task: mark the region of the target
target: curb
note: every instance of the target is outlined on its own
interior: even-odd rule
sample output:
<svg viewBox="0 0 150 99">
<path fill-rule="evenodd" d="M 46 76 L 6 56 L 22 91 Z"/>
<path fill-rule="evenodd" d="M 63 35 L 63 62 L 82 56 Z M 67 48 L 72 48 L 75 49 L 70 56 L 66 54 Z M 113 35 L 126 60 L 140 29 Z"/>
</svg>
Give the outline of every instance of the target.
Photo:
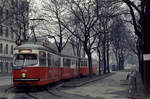
<svg viewBox="0 0 150 99">
<path fill-rule="evenodd" d="M 80 87 L 81 86 L 89 83 L 92 82 L 106 78 L 106 77 L 114 75 L 116 73 L 108 73 L 110 74 L 106 74 L 95 79 L 90 80 L 76 84 L 68 85 L 62 85 L 61 87 L 69 88 L 74 87 Z"/>
</svg>

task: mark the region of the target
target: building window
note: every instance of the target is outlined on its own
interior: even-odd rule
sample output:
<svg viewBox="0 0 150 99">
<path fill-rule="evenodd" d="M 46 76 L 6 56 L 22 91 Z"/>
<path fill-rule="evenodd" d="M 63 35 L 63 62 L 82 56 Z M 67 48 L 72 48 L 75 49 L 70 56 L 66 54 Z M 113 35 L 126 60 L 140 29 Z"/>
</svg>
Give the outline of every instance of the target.
<svg viewBox="0 0 150 99">
<path fill-rule="evenodd" d="M 0 53 L 3 53 L 3 46 L 1 42 L 0 47 Z"/>
<path fill-rule="evenodd" d="M 3 18 L 3 9 L 4 8 L 0 7 L 0 19 Z"/>
<path fill-rule="evenodd" d="M 4 35 L 3 34 L 3 26 L 0 26 L 0 36 Z"/>
<path fill-rule="evenodd" d="M 16 14 L 15 19 L 15 20 L 18 25 L 18 16 Z"/>
<path fill-rule="evenodd" d="M 6 54 L 8 54 L 8 44 L 6 44 L 6 48 L 5 51 L 6 49 Z"/>
<path fill-rule="evenodd" d="M 5 62 L 5 72 L 9 73 L 8 72 L 8 62 Z"/>
<path fill-rule="evenodd" d="M 11 28 L 11 36 L 12 40 L 14 38 L 14 34 L 12 26 Z"/>
<path fill-rule="evenodd" d="M 16 7 L 18 7 L 18 0 L 16 0 Z"/>
<path fill-rule="evenodd" d="M 13 45 L 11 45 L 11 52 L 9 53 L 13 54 Z"/>
<path fill-rule="evenodd" d="M 7 20 L 9 16 L 9 12 L 7 8 L 5 14 L 6 14 L 6 18 Z"/>
<path fill-rule="evenodd" d="M 11 4 L 13 5 L 14 4 L 14 0 L 11 0 Z"/>
<path fill-rule="evenodd" d="M 6 27 L 6 31 L 5 36 L 8 37 L 8 31 L 9 33 L 8 27 Z"/>
<path fill-rule="evenodd" d="M 12 14 L 12 20 L 13 22 L 11 23 L 15 23 L 15 14 Z"/>
<path fill-rule="evenodd" d="M 0 62 L 0 73 L 4 72 L 3 71 L 3 62 Z"/>
</svg>

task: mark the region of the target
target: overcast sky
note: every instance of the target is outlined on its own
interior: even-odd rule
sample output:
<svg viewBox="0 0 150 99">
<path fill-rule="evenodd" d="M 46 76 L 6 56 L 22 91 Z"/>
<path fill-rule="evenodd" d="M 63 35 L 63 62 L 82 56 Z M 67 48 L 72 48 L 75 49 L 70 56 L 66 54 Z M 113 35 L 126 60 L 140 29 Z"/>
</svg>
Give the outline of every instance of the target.
<svg viewBox="0 0 150 99">
<path fill-rule="evenodd" d="M 42 1 L 44 0 L 33 0 L 31 1 L 35 2 L 36 6 L 40 8 L 42 7 Z"/>
</svg>

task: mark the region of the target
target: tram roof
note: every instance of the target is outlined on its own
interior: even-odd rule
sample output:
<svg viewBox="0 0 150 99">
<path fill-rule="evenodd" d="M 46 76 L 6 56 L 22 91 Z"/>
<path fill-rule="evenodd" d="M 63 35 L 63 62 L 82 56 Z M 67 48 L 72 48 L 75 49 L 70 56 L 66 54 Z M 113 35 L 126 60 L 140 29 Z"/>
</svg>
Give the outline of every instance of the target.
<svg viewBox="0 0 150 99">
<path fill-rule="evenodd" d="M 17 50 L 22 49 L 35 49 L 39 50 L 48 51 L 53 53 L 58 54 L 57 51 L 54 50 L 50 48 L 39 44 L 33 43 L 26 43 L 28 44 L 23 44 L 14 48 L 15 50 L 19 49 Z"/>
<path fill-rule="evenodd" d="M 13 49 L 15 50 L 26 49 L 35 49 L 39 50 L 48 51 L 57 55 L 61 55 L 63 57 L 78 58 L 80 57 L 75 56 L 71 56 L 62 54 L 60 54 L 56 51 L 54 51 L 56 50 L 46 46 L 44 46 L 40 43 L 25 43 L 19 46 L 17 46 Z M 82 57 L 80 58 L 86 60 L 88 58 L 84 58 Z"/>
</svg>

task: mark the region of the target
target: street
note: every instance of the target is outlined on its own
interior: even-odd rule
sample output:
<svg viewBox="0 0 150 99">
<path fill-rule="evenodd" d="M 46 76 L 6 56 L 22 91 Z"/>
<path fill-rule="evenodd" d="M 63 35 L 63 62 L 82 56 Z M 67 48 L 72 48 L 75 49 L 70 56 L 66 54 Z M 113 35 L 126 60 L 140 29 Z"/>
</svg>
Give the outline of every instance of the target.
<svg viewBox="0 0 150 99">
<path fill-rule="evenodd" d="M 65 88 L 61 87 L 57 89 L 55 87 L 58 86 L 54 84 L 55 88 L 51 86 L 48 90 L 32 91 L 16 91 L 16 89 L 12 88 L 5 92 L 7 88 L 9 88 L 11 85 L 11 77 L 8 76 L 4 77 L 0 77 L 1 86 L 0 87 L 0 99 L 3 97 L 10 99 L 44 99 L 48 99 L 49 96 L 49 99 L 127 99 L 128 85 L 122 85 L 120 84 L 120 80 L 125 80 L 127 72 L 115 72 L 114 74 L 110 76 L 103 79 L 92 82 L 89 83 L 79 87 L 69 88 Z"/>
<path fill-rule="evenodd" d="M 126 99 L 130 98 L 135 99 L 140 98 L 138 99 L 150 98 L 150 55 L 150 35 L 149 31 L 150 21 L 150 0 L 0 0 L 0 99 L 45 99 L 49 98 L 54 99 Z"/>
</svg>

